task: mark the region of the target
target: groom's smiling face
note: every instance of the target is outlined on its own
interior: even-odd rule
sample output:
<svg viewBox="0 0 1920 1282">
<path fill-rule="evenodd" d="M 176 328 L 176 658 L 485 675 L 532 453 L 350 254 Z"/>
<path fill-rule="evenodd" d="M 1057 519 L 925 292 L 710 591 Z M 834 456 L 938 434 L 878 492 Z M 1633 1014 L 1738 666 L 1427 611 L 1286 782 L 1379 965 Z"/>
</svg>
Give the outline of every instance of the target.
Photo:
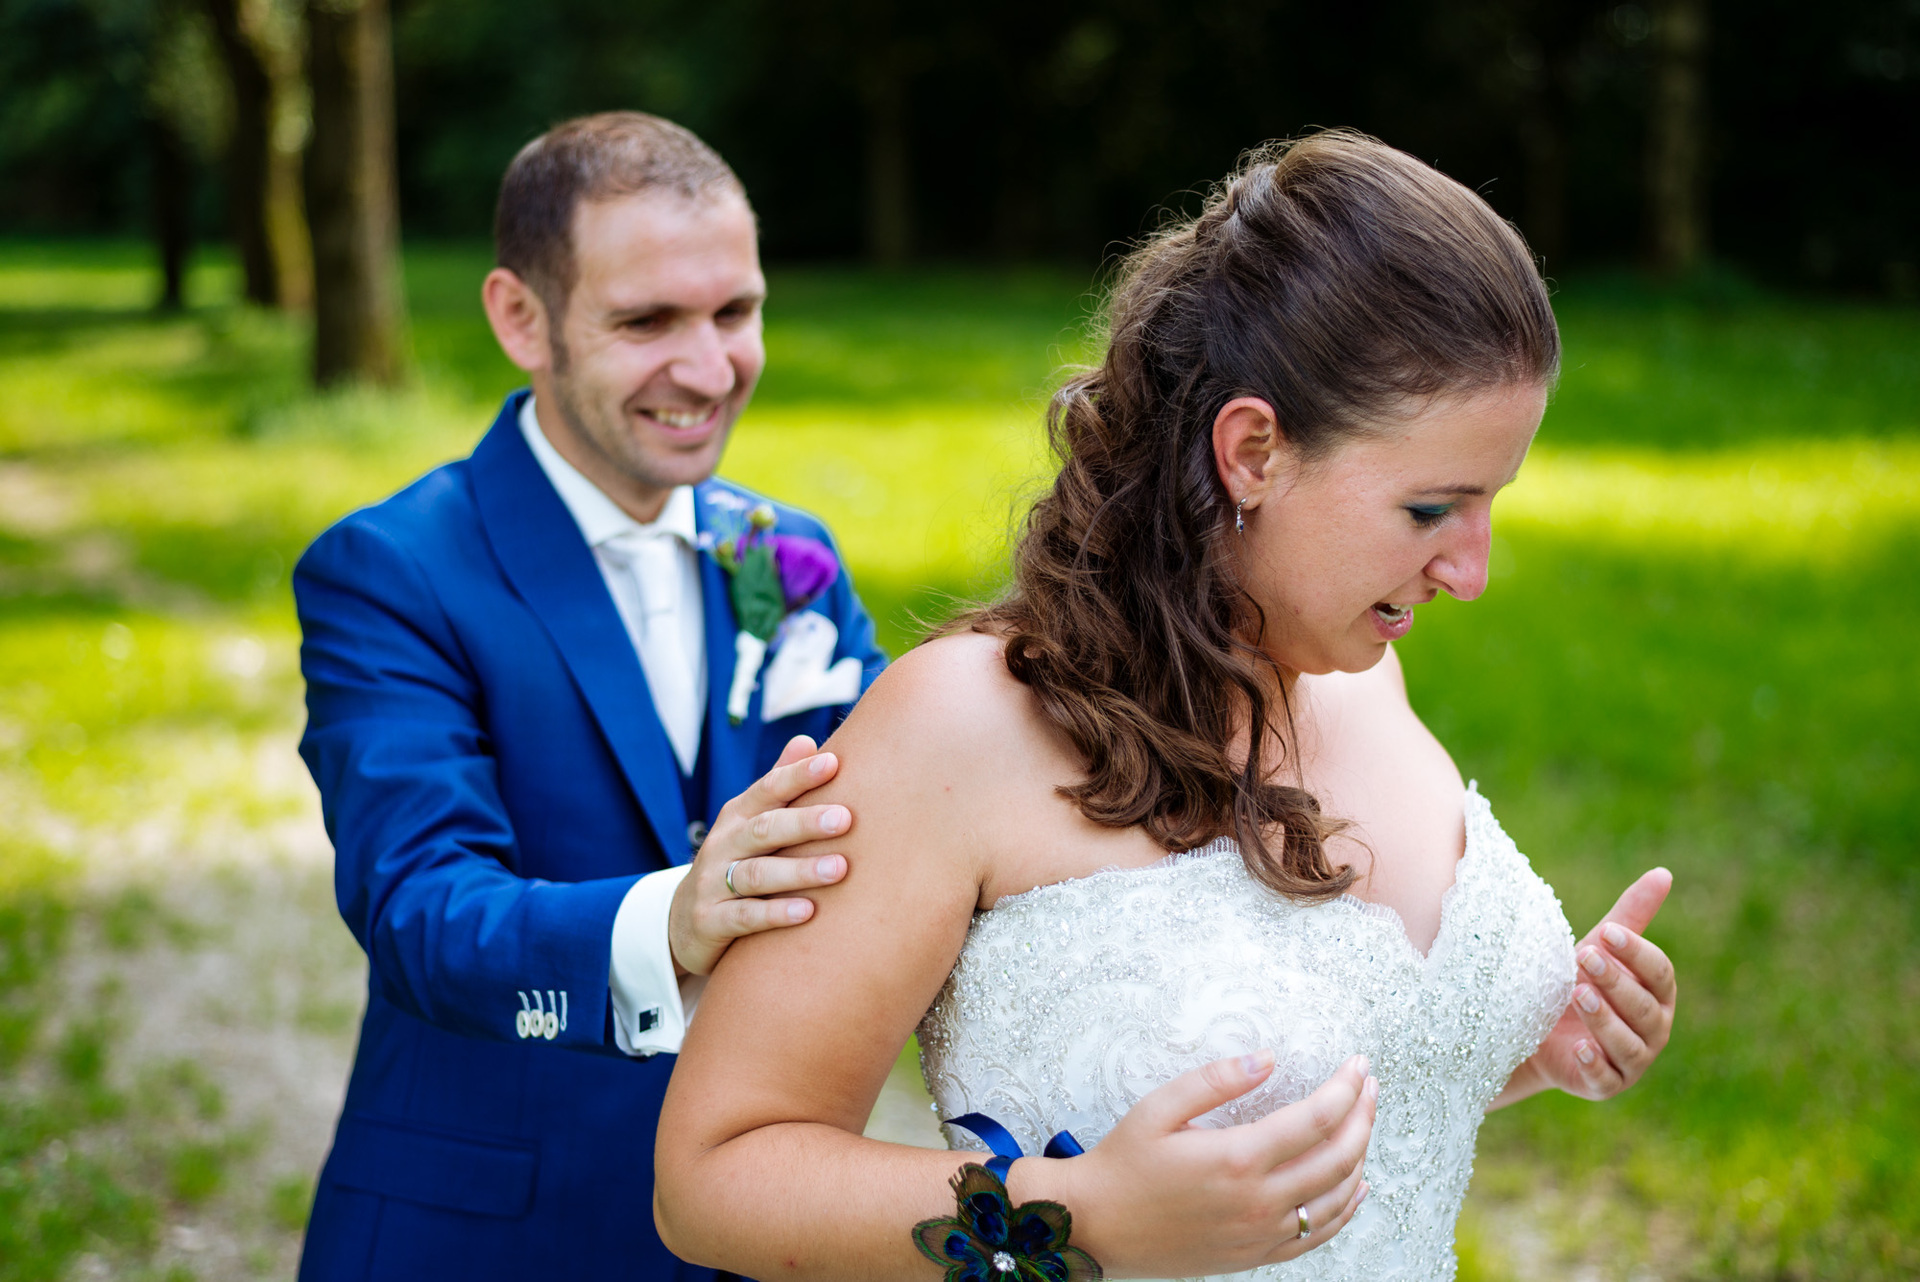
<svg viewBox="0 0 1920 1282">
<path fill-rule="evenodd" d="M 748 401 L 765 363 L 760 314 L 766 290 L 757 255 L 757 227 L 746 201 L 731 192 L 690 199 L 670 191 L 579 204 L 573 221 L 574 282 L 559 316 L 548 318 L 545 368 L 531 369 L 541 428 L 564 456 L 638 519 L 653 519 L 673 486 L 701 482 L 716 469 L 733 424 Z"/>
</svg>

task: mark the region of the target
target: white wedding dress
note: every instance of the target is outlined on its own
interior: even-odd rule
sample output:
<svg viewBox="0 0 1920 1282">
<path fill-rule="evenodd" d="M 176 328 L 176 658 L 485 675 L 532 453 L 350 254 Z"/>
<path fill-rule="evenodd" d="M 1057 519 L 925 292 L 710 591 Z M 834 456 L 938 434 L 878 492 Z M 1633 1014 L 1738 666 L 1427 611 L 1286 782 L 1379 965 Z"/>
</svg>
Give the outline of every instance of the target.
<svg viewBox="0 0 1920 1282">
<path fill-rule="evenodd" d="M 1557 899 L 1500 827 L 1475 786 L 1465 796 L 1466 844 L 1432 949 L 1422 958 L 1392 910 L 1350 897 L 1304 905 L 1276 896 L 1249 877 L 1236 844 L 1224 839 L 1142 869 L 1110 869 L 1009 897 L 975 916 L 956 967 L 919 1030 L 923 1072 L 943 1118 L 979 1111 L 1001 1122 L 1031 1155 L 1062 1129 L 1090 1149 L 1147 1091 L 1212 1059 L 1268 1047 L 1277 1059 L 1268 1083 L 1203 1119 L 1216 1125 L 1250 1121 L 1309 1094 L 1353 1053 L 1367 1053 L 1382 1089 L 1366 1167 L 1370 1198 L 1333 1241 L 1295 1260 L 1231 1277 L 1367 1282 L 1453 1278 L 1453 1229 L 1471 1173 L 1476 1134 L 1486 1107 L 1551 1029 L 1570 1000 L 1574 979 L 1573 938 Z M 951 1147 L 984 1148 L 970 1133 L 947 1127 Z"/>
</svg>

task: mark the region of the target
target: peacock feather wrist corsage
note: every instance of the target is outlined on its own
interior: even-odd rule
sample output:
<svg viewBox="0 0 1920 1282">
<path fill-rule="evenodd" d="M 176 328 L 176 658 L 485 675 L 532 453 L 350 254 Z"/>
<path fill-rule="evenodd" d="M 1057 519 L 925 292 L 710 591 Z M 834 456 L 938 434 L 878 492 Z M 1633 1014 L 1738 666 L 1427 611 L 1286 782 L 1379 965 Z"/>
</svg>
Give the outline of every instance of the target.
<svg viewBox="0 0 1920 1282">
<path fill-rule="evenodd" d="M 985 1139 L 996 1154 L 986 1165 L 966 1164 L 950 1181 L 958 1203 L 955 1216 L 925 1220 L 913 1227 L 913 1240 L 921 1253 L 946 1270 L 944 1282 L 1093 1282 L 1104 1277 L 1100 1264 L 1084 1250 L 1068 1245 L 1073 1219 L 1065 1206 L 1053 1201 L 1032 1201 L 1013 1206 L 1003 1176 L 1021 1152 L 1004 1128 L 979 1114 L 969 1114 L 948 1123 L 971 1130 Z M 1047 1144 L 1047 1156 L 1066 1157 L 1082 1151 L 1064 1131 Z"/>
</svg>

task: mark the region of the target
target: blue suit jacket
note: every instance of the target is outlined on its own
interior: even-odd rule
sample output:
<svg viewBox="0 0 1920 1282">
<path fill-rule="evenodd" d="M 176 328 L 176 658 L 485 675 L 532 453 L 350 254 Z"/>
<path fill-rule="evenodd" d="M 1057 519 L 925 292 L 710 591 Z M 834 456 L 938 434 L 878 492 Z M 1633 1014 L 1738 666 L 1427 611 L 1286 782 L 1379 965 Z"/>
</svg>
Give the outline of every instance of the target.
<svg viewBox="0 0 1920 1282">
<path fill-rule="evenodd" d="M 734 630 L 724 572 L 702 556 L 709 680 L 706 814 L 687 816 L 674 755 L 654 711 L 642 669 L 589 548 L 517 427 L 523 392 L 513 395 L 471 458 L 439 468 L 389 500 L 349 516 L 317 539 L 294 571 L 310 720 L 300 748 L 318 786 L 335 849 L 338 907 L 370 959 L 369 1000 L 342 1117 L 316 1192 L 301 1279 L 605 1277 L 706 1279 L 713 1275 L 675 1260 L 658 1241 L 652 1221 L 653 1148 L 658 1112 L 674 1056 L 630 1060 L 612 1047 L 608 975 L 612 919 L 639 875 L 689 861 L 688 819 L 712 817 L 768 767 L 794 733 L 824 740 L 848 708 L 823 708 L 762 724 L 757 694 L 745 723 L 731 726 L 724 708 L 734 666 Z M 838 625 L 840 655 L 858 655 L 870 682 L 884 664 L 870 621 L 844 574 L 814 608 Z M 554 1041 L 518 1038 L 515 1019 L 530 991 L 553 994 L 568 1018 Z M 714 495 L 739 489 L 712 480 L 696 488 L 699 528 L 709 529 Z M 780 507 L 779 530 L 828 538 L 811 516 Z"/>
</svg>

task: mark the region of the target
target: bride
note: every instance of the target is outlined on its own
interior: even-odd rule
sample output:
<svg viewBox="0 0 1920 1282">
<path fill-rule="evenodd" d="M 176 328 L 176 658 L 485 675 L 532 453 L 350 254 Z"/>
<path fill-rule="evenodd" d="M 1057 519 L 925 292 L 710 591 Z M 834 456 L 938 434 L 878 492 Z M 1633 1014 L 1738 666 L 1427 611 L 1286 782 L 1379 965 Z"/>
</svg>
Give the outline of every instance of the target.
<svg viewBox="0 0 1920 1282">
<path fill-rule="evenodd" d="M 656 1220 L 676 1254 L 762 1278 L 895 1278 L 970 1277 L 1098 1275 L 1071 1250 L 1029 1272 L 1004 1227 L 961 1217 L 916 1239 L 915 1223 L 956 1213 L 948 1181 L 983 1145 L 953 1125 L 953 1154 L 871 1142 L 860 1133 L 890 1065 L 915 1027 L 937 1108 L 997 1140 L 1010 1202 L 1057 1201 L 1071 1214 L 1071 1243 L 1116 1276 L 1221 1274 L 1378 1280 L 1453 1276 L 1452 1238 L 1482 1113 L 1551 1087 L 1596 1100 L 1634 1083 L 1666 1042 L 1675 1007 L 1672 967 L 1641 934 L 1671 884 L 1663 869 L 1646 874 L 1577 949 L 1558 903 L 1410 707 L 1393 647 L 1440 591 L 1470 601 L 1485 588 L 1492 499 L 1521 467 L 1558 369 L 1559 340 L 1544 287 L 1521 239 L 1474 194 L 1411 157 L 1356 133 L 1332 132 L 1258 151 L 1187 221 L 1136 250 L 1112 295 L 1105 360 L 1060 390 L 1049 415 L 1062 470 L 1027 520 L 1009 593 L 894 664 L 829 743 L 841 770 L 815 800 L 844 802 L 856 816 L 845 883 L 820 893 L 812 925 L 740 941 L 710 981 L 674 1075 L 658 1135 Z"/>
</svg>

